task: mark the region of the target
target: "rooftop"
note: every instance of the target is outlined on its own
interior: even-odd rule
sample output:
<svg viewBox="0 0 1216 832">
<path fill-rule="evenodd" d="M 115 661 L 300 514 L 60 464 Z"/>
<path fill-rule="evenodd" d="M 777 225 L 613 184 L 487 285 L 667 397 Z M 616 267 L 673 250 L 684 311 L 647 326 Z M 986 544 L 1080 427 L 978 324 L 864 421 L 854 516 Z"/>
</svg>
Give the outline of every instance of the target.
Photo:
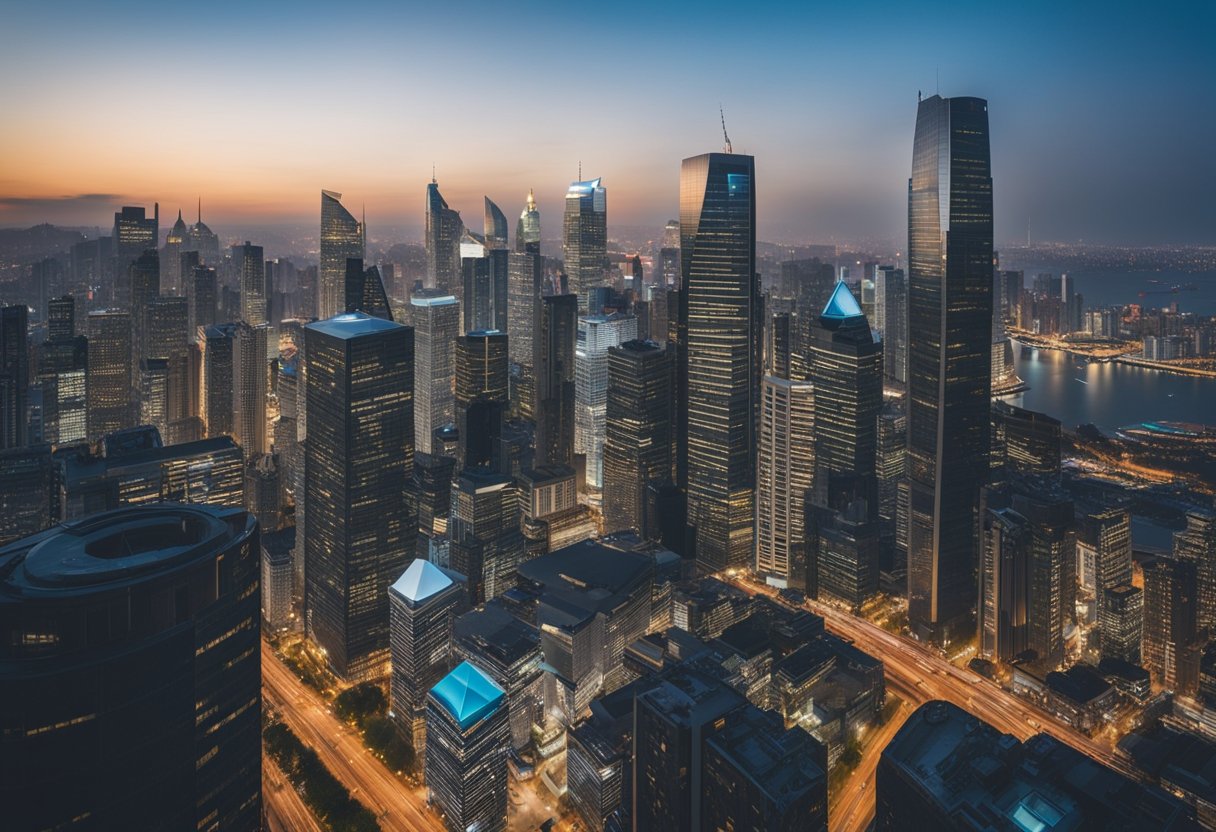
<svg viewBox="0 0 1216 832">
<path fill-rule="evenodd" d="M 595 541 L 586 540 L 525 562 L 517 568 L 521 578 L 543 588 L 543 602 L 550 607 L 560 608 L 574 619 L 612 610 L 643 580 L 653 572 L 653 561 L 649 556 L 610 548 Z"/>
<path fill-rule="evenodd" d="M 581 196 L 589 194 L 596 189 L 601 187 L 602 178 L 594 178 L 596 179 L 581 181 L 575 181 L 570 184 L 567 195 L 568 197 L 575 196 Z"/>
<path fill-rule="evenodd" d="M 864 318 L 863 312 L 851 290 L 844 282 L 840 281 L 836 285 L 830 298 L 821 314 L 821 319 L 827 319 L 837 321 L 842 321 L 855 318 Z"/>
<path fill-rule="evenodd" d="M 431 693 L 464 730 L 494 712 L 505 699 L 505 692 L 484 672 L 465 660 L 432 688 Z"/>
<path fill-rule="evenodd" d="M 447 295 L 425 296 L 418 294 L 414 294 L 411 298 L 410 302 L 412 306 L 428 307 L 454 305 L 458 302 L 455 296 L 449 294 Z"/>
<path fill-rule="evenodd" d="M 392 330 L 403 329 L 403 325 L 357 311 L 339 314 L 327 319 L 309 324 L 306 329 L 320 332 L 328 336 L 345 340 Z"/>
<path fill-rule="evenodd" d="M 392 586 L 391 590 L 406 600 L 416 604 L 440 593 L 454 584 L 453 580 L 438 567 L 429 561 L 419 558 L 414 560 Z"/>
<path fill-rule="evenodd" d="M 478 651 L 508 667 L 522 658 L 539 653 L 539 633 L 535 628 L 513 616 L 496 598 L 477 609 L 467 612 L 456 619 L 453 626 L 453 639 L 475 646 Z"/>
</svg>

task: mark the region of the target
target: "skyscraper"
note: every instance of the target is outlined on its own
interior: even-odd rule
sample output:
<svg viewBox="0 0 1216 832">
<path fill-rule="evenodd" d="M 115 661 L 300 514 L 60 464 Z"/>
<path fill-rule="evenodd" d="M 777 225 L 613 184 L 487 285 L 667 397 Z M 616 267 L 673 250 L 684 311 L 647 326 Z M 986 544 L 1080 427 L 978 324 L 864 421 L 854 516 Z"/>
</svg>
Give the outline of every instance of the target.
<svg viewBox="0 0 1216 832">
<path fill-rule="evenodd" d="M 248 460 L 268 451 L 267 401 L 269 366 L 266 359 L 269 324 L 252 325 L 243 322 L 237 325 L 233 342 L 233 435 L 239 445 L 244 449 Z"/>
<path fill-rule="evenodd" d="M 425 211 L 425 244 L 427 265 L 425 287 L 437 289 L 448 294 L 459 294 L 461 290 L 460 242 L 464 228 L 459 213 L 449 208 L 439 191 L 437 183 L 434 179 L 427 185 Z"/>
<path fill-rule="evenodd" d="M 975 597 L 974 577 L 976 565 L 974 517 L 979 490 L 987 478 L 989 461 L 993 236 L 992 193 L 987 102 L 977 98 L 942 98 L 935 95 L 919 102 L 909 192 L 908 381 L 909 392 L 908 437 L 909 479 L 908 583 L 910 623 L 922 636 L 941 641 L 970 630 L 968 623 Z"/>
<path fill-rule="evenodd" d="M 510 747 L 510 730 L 505 692 L 483 671 L 466 661 L 461 663 L 429 691 L 426 708 L 426 746 L 424 770 L 429 798 L 442 813 L 445 825 L 450 832 L 503 832 L 507 827 L 508 789 L 507 753 Z"/>
<path fill-rule="evenodd" d="M 651 341 L 630 340 L 608 349 L 608 377 L 605 412 L 605 437 L 603 447 L 603 504 L 604 528 L 606 532 L 642 530 L 647 486 L 651 481 L 668 479 L 670 471 L 671 442 L 670 417 L 671 380 L 671 357 L 665 348 Z"/>
<path fill-rule="evenodd" d="M 505 215 L 497 205 L 487 196 L 484 199 L 484 224 L 483 228 L 486 248 L 491 249 L 508 249 L 508 223 Z"/>
<path fill-rule="evenodd" d="M 0 307 L 0 450 L 24 446 L 27 441 L 29 370 L 28 329 L 28 308 L 23 304 Z"/>
<path fill-rule="evenodd" d="M 140 362 L 147 357 L 145 338 L 148 310 L 160 293 L 159 259 L 154 248 L 144 252 L 131 263 L 126 270 L 128 277 L 127 293 L 128 297 L 125 307 L 130 313 L 132 351 L 130 356 L 133 372 L 137 379 Z"/>
<path fill-rule="evenodd" d="M 307 634 L 324 650 L 331 669 L 343 678 L 358 679 L 376 675 L 389 654 L 388 587 L 400 576 L 413 552 L 416 519 L 407 515 L 406 483 L 413 466 L 413 329 L 361 313 L 346 313 L 305 327 L 309 429 L 305 455 L 305 542 L 306 564 L 305 621 Z"/>
<path fill-rule="evenodd" d="M 158 202 L 154 207 L 153 216 L 147 217 L 144 207 L 124 206 L 114 216 L 114 224 L 112 232 L 113 248 L 116 259 L 116 275 L 125 275 L 129 264 L 149 249 L 156 250 L 158 246 L 159 209 Z M 116 297 L 117 303 L 124 304 L 128 298 Z"/>
<path fill-rule="evenodd" d="M 504 248 L 492 249 L 477 244 L 476 249 L 482 253 L 475 257 L 462 257 L 461 266 L 463 293 L 463 327 L 465 331 L 489 330 L 496 329 L 506 332 L 508 324 L 508 251 Z"/>
<path fill-rule="evenodd" d="M 8 730 L 2 757 L 13 768 L 0 785 L 7 827 L 18 829 L 62 828 L 82 823 L 104 829 L 256 829 L 261 817 L 261 675 L 259 646 L 258 525 L 242 510 L 162 503 L 101 513 L 18 541 L 0 551 L 0 687 L 4 692 L 4 720 L 10 725 L 49 726 L 44 730 Z M 31 620 L 58 637 L 43 639 L 36 650 L 22 640 Z M 119 615 L 124 626 L 111 626 L 110 615 Z"/>
<path fill-rule="evenodd" d="M 876 304 L 876 319 L 872 325 L 882 335 L 884 356 L 884 378 L 903 386 L 907 381 L 907 284 L 903 270 L 888 266 L 876 266 L 874 273 Z"/>
<path fill-rule="evenodd" d="M 686 332 L 684 345 L 678 354 L 678 483 L 687 490 L 689 524 L 695 529 L 696 559 L 711 571 L 747 565 L 753 553 L 754 489 L 756 451 L 755 428 L 758 419 L 762 321 L 759 277 L 756 271 L 754 158 L 739 154 L 709 153 L 682 161 L 680 195 L 681 259 L 680 328 Z"/>
<path fill-rule="evenodd" d="M 422 756 L 425 741 L 425 709 L 427 692 L 453 667 L 452 626 L 463 601 L 465 588 L 448 573 L 426 560 L 415 559 L 389 589 L 391 663 L 390 702 L 392 713 L 413 746 L 416 756 Z"/>
<path fill-rule="evenodd" d="M 1194 509 L 1186 513 L 1186 528 L 1175 533 L 1173 540 L 1174 554 L 1177 559 L 1192 562 L 1195 566 L 1197 578 L 1196 612 L 1197 628 L 1211 630 L 1216 626 L 1216 514 L 1208 510 Z"/>
<path fill-rule="evenodd" d="M 373 316 L 387 320 L 394 320 L 379 268 L 375 265 L 364 268 L 363 258 L 348 258 L 344 281 L 343 312 L 361 311 Z"/>
<path fill-rule="evenodd" d="M 547 296 L 542 299 L 540 321 L 534 342 L 536 447 L 535 466 L 572 466 L 574 449 L 575 367 L 575 344 L 577 336 L 577 296 L 568 294 Z"/>
<path fill-rule="evenodd" d="M 586 456 L 585 482 L 591 489 L 600 489 L 603 485 L 602 470 L 609 375 L 609 349 L 635 339 L 637 335 L 637 320 L 635 316 L 622 313 L 607 315 L 593 315 L 580 318 L 575 351 L 575 452 Z"/>
<path fill-rule="evenodd" d="M 43 440 L 52 444 L 66 444 L 85 440 L 87 436 L 87 364 L 88 340 L 85 336 L 61 335 L 52 337 L 43 344 L 39 369 L 39 382 L 42 394 L 43 414 Z"/>
<path fill-rule="evenodd" d="M 1147 562 L 1143 566 L 1144 584 L 1143 608 L 1144 612 L 1142 654 L 1143 666 L 1150 671 L 1154 679 L 1170 690 L 1175 690 L 1180 680 L 1179 667 L 1183 653 L 1194 643 L 1196 636 L 1196 601 L 1197 577 L 1194 562 L 1160 556 Z"/>
<path fill-rule="evenodd" d="M 606 194 L 600 178 L 572 182 L 566 194 L 563 224 L 563 254 L 570 292 L 577 295 L 580 313 L 588 311 L 588 290 L 607 284 L 607 267 Z"/>
<path fill-rule="evenodd" d="M 516 570 L 524 554 L 523 538 L 520 530 L 518 489 L 512 477 L 487 467 L 468 467 L 459 473 L 452 485 L 450 539 L 450 566 L 467 578 L 470 601 L 474 606 L 495 597 L 514 587 Z"/>
<path fill-rule="evenodd" d="M 130 313 L 117 310 L 106 310 L 89 313 L 87 389 L 87 418 L 89 439 L 98 439 L 105 434 L 132 426 L 134 413 L 132 402 L 136 400 L 133 394 L 132 371 L 132 330 Z"/>
<path fill-rule="evenodd" d="M 767 376 L 762 383 L 757 472 L 755 571 L 773 586 L 805 589 L 807 585 L 808 551 L 805 521 L 806 499 L 812 484 L 815 465 L 815 388 L 811 383 Z"/>
<path fill-rule="evenodd" d="M 169 294 L 179 294 L 185 289 L 182 278 L 182 247 L 188 234 L 188 230 L 179 208 L 179 216 L 167 235 L 165 245 L 160 249 L 162 285 Z"/>
<path fill-rule="evenodd" d="M 320 262 L 318 271 L 317 316 L 324 320 L 345 311 L 345 278 L 348 258 L 356 258 L 362 260 L 364 256 L 364 231 L 362 225 L 340 202 L 341 194 L 336 192 L 321 190 Z"/>
<path fill-rule="evenodd" d="M 456 385 L 454 401 L 461 453 L 457 463 L 462 467 L 484 466 L 493 464 L 509 400 L 508 339 L 506 333 L 492 330 L 471 332 L 456 339 L 455 362 Z"/>
<path fill-rule="evenodd" d="M 533 192 L 530 188 L 525 207 L 517 223 L 515 246 L 514 251 L 522 253 L 540 254 L 540 238 L 541 232 L 539 212 L 537 208 Z"/>
<path fill-rule="evenodd" d="M 838 283 L 814 327 L 810 348 L 810 371 L 815 390 L 815 503 L 839 512 L 858 500 L 865 502 L 863 517 L 873 521 L 878 517 L 876 468 L 878 419 L 883 403 L 882 344 L 873 337 L 869 324 L 856 299 L 846 284 Z"/>
<path fill-rule="evenodd" d="M 234 435 L 234 387 L 236 378 L 234 366 L 234 348 L 237 324 L 219 324 L 206 327 L 203 340 L 199 343 L 203 350 L 202 371 L 203 377 L 201 401 L 201 409 L 207 437 Z"/>
<path fill-rule="evenodd" d="M 544 276 L 544 258 L 537 253 L 525 251 L 510 252 L 508 260 L 507 313 L 506 325 L 509 339 L 509 355 L 511 378 L 511 409 L 525 419 L 535 419 L 535 366 L 534 345 L 539 324 L 542 287 Z"/>
<path fill-rule="evenodd" d="M 432 446 L 433 433 L 436 429 L 455 422 L 453 390 L 455 371 L 455 350 L 459 324 L 460 311 L 456 297 L 432 289 L 415 293 L 411 298 L 411 320 L 415 333 L 415 391 L 414 434 L 416 447 L 420 453 L 434 454 Z"/>
<path fill-rule="evenodd" d="M 215 269 L 205 266 L 197 266 L 192 271 L 191 286 L 188 291 L 189 331 L 192 338 L 196 337 L 195 333 L 201 328 L 216 324 L 217 275 Z"/>
<path fill-rule="evenodd" d="M 265 265 L 262 247 L 253 245 L 247 240 L 240 248 L 240 270 L 241 319 L 252 327 L 265 323 L 268 319 L 267 295 Z"/>
<path fill-rule="evenodd" d="M 1021 655 L 1028 647 L 1028 601 L 1030 590 L 1030 528 L 1027 520 L 1011 508 L 986 509 L 981 532 L 980 597 L 978 607 L 979 656 L 988 660 L 1008 663 Z"/>
</svg>

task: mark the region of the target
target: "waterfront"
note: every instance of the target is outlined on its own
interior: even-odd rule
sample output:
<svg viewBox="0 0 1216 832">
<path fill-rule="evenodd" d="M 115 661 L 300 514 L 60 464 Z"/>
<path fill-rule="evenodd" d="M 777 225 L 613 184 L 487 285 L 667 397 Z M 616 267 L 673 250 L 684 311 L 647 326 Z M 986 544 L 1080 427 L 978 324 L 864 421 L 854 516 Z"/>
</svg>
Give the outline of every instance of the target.
<svg viewBox="0 0 1216 832">
<path fill-rule="evenodd" d="M 1178 311 L 1204 315 L 1216 315 L 1216 272 L 1150 271 L 1117 271 L 1096 270 L 1068 272 L 1075 282 L 1076 290 L 1082 294 L 1084 307 L 1091 308 L 1137 304 L 1150 308 L 1161 308 L 1177 302 Z M 1032 267 L 1024 267 L 1026 288 L 1033 286 L 1034 276 L 1040 272 L 1059 274 L 1059 269 Z M 1196 289 L 1184 289 L 1176 293 L 1168 291 L 1174 286 L 1194 286 Z"/>
</svg>

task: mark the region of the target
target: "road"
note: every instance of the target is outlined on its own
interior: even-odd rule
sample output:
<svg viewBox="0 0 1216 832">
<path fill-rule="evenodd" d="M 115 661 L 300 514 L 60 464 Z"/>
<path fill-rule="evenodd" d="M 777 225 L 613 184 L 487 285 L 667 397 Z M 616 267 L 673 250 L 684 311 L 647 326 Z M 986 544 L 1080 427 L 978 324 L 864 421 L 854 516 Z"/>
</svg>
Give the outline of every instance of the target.
<svg viewBox="0 0 1216 832">
<path fill-rule="evenodd" d="M 265 811 L 270 832 L 322 832 L 321 827 L 276 763 L 270 756 L 264 754 L 262 761 L 262 791 Z"/>
<path fill-rule="evenodd" d="M 912 640 L 892 634 L 869 622 L 837 609 L 808 601 L 806 607 L 824 618 L 829 631 L 852 642 L 861 650 L 884 661 L 884 677 L 889 688 L 913 705 L 936 699 L 949 701 L 997 728 L 1022 740 L 1044 731 L 1093 759 L 1132 777 L 1140 779 L 1111 749 L 1097 743 L 1030 702 L 1020 698 L 973 672 L 959 668 Z M 865 829 L 874 813 L 873 776 L 884 742 L 869 743 L 857 772 L 845 788 L 857 788 L 858 794 L 846 794 L 838 805 L 840 824 L 834 819 L 831 825 L 833 832 L 848 832 Z M 735 584 L 750 592 L 776 597 L 776 590 L 743 577 L 733 579 Z M 867 786 L 863 789 L 855 782 L 859 779 Z"/>
<path fill-rule="evenodd" d="M 382 829 L 406 832 L 443 832 L 444 828 L 438 816 L 427 807 L 423 788 L 409 785 L 398 778 L 364 747 L 360 738 L 352 729 L 333 715 L 320 695 L 300 681 L 277 657 L 270 646 L 262 641 L 262 671 L 265 702 L 277 711 L 287 726 L 307 745 L 316 751 L 324 765 L 351 793 L 377 816 Z"/>
</svg>

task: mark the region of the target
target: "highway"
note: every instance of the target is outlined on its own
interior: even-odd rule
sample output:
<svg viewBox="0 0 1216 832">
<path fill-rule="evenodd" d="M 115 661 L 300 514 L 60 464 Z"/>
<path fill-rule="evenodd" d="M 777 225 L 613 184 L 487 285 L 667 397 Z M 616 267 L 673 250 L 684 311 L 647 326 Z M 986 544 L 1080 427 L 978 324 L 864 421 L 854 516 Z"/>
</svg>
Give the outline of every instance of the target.
<svg viewBox="0 0 1216 832">
<path fill-rule="evenodd" d="M 320 695 L 302 682 L 277 658 L 269 644 L 262 641 L 262 672 L 265 703 L 277 711 L 287 726 L 307 745 L 316 751 L 324 765 L 353 795 L 376 815 L 382 829 L 406 832 L 443 832 L 444 828 L 438 815 L 427 807 L 424 789 L 405 783 L 391 772 L 365 748 L 356 732 L 333 715 Z"/>
<path fill-rule="evenodd" d="M 262 790 L 265 813 L 270 832 L 322 832 L 321 827 L 294 788 L 271 757 L 263 753 L 262 764 Z"/>
<path fill-rule="evenodd" d="M 937 699 L 949 701 L 997 728 L 1022 740 L 1044 731 L 1093 759 L 1132 777 L 1140 779 L 1112 750 L 1093 741 L 1035 705 L 1012 694 L 973 672 L 959 668 L 910 639 L 892 634 L 869 622 L 834 608 L 808 601 L 805 607 L 823 617 L 828 631 L 850 641 L 863 651 L 883 661 L 887 687 L 914 707 L 922 702 Z M 862 762 L 846 787 L 830 826 L 833 832 L 849 832 L 865 829 L 874 813 L 873 774 L 879 755 L 890 737 L 879 736 L 880 742 L 867 743 Z M 768 595 L 782 603 L 774 589 L 743 577 L 729 579 L 745 591 Z M 889 723 L 878 730 L 886 734 L 890 728 Z M 901 721 L 911 711 L 901 712 Z"/>
</svg>

